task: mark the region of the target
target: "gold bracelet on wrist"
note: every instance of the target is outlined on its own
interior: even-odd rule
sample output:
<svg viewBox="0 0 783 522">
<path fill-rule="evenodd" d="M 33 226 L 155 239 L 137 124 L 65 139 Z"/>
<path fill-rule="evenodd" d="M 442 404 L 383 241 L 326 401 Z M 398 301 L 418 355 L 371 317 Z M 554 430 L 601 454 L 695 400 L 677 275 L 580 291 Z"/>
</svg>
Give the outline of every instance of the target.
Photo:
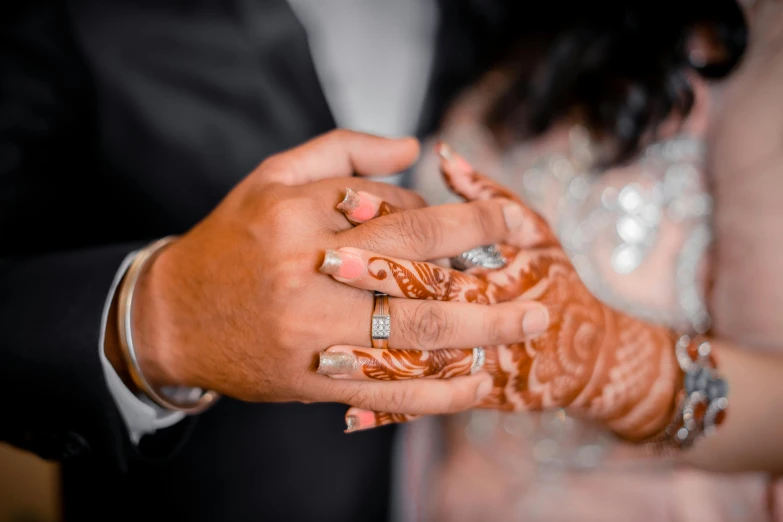
<svg viewBox="0 0 783 522">
<path fill-rule="evenodd" d="M 171 410 L 194 414 L 202 412 L 212 405 L 220 397 L 216 392 L 191 389 L 190 392 L 200 392 L 198 397 L 194 400 L 180 400 L 155 389 L 144 376 L 137 357 L 132 332 L 133 320 L 132 316 L 134 292 L 139 278 L 148 264 L 160 251 L 174 240 L 175 236 L 168 236 L 152 243 L 140 251 L 133 260 L 127 271 L 119 292 L 118 303 L 118 328 L 120 348 L 126 363 L 131 378 L 137 387 L 150 399 L 159 406 Z"/>
</svg>

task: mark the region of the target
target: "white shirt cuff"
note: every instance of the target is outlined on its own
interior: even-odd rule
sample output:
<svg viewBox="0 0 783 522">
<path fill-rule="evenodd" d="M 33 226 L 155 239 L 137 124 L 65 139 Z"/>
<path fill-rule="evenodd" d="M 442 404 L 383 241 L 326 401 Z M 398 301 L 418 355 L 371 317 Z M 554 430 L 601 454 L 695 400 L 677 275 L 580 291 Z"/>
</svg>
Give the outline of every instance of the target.
<svg viewBox="0 0 783 522">
<path fill-rule="evenodd" d="M 109 390 L 125 422 L 131 441 L 137 445 L 142 436 L 154 433 L 159 429 L 167 428 L 182 420 L 185 416 L 184 412 L 173 411 L 162 408 L 152 402 L 144 396 L 138 396 L 128 389 L 118 375 L 104 353 L 104 347 L 106 326 L 111 305 L 118 285 L 135 256 L 138 252 L 131 252 L 123 261 L 115 277 L 106 300 L 102 316 L 99 343 L 99 355 Z"/>
</svg>

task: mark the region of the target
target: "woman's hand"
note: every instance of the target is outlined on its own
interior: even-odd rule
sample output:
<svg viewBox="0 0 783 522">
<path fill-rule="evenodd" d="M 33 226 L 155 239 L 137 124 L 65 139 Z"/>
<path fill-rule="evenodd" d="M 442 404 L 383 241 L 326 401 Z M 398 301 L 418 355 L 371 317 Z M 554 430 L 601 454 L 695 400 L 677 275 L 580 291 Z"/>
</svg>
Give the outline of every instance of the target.
<svg viewBox="0 0 783 522">
<path fill-rule="evenodd" d="M 629 439 L 642 439 L 662 429 L 670 418 L 679 369 L 672 350 L 677 337 L 666 328 L 650 325 L 603 305 L 584 285 L 545 220 L 522 205 L 519 226 L 498 246 L 508 263 L 499 270 L 475 268 L 464 273 L 423 262 L 413 262 L 373 252 L 352 250 L 344 252 L 362 261 L 363 269 L 359 278 L 335 278 L 353 286 L 411 299 L 446 300 L 489 304 L 500 313 L 497 324 L 519 322 L 513 306 L 538 302 L 546 307 L 549 327 L 542 334 L 533 336 L 520 329 L 516 341 L 486 348 L 485 370 L 493 376 L 493 390 L 479 406 L 504 410 L 538 410 L 561 407 L 574 414 L 605 422 L 614 432 Z M 376 379 L 400 379 L 449 376 L 460 356 L 455 351 L 429 352 L 426 360 L 407 350 L 365 350 L 341 345 L 327 351 L 354 354 L 360 369 L 353 378 Z M 523 204 L 516 195 L 476 171 L 445 145 L 440 146 L 442 172 L 452 189 L 469 201 L 503 198 Z M 352 430 L 410 420 L 411 416 L 379 413 L 353 408 L 348 413 L 348 428 Z"/>
</svg>

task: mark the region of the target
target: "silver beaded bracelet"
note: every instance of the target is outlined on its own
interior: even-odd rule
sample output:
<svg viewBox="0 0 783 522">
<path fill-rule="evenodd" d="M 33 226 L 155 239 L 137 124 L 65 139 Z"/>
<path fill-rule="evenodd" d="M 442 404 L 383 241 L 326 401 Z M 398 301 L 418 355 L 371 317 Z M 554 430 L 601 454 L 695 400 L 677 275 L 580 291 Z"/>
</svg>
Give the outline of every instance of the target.
<svg viewBox="0 0 783 522">
<path fill-rule="evenodd" d="M 681 389 L 677 397 L 677 405 L 673 419 L 664 431 L 649 444 L 658 452 L 670 452 L 689 448 L 700 438 L 711 435 L 724 420 L 728 406 L 728 384 L 718 371 L 710 342 L 704 339 L 698 340 L 683 334 L 675 344 L 675 356 L 684 375 Z"/>
</svg>

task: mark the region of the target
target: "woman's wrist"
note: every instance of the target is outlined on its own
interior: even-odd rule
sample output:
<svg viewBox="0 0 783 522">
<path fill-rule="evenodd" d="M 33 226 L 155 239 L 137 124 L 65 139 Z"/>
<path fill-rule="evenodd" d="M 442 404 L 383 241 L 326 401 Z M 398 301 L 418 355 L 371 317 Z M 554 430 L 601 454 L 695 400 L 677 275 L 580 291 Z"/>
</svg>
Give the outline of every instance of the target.
<svg viewBox="0 0 783 522">
<path fill-rule="evenodd" d="M 675 353 L 675 344 L 680 335 L 668 328 L 646 322 L 617 311 L 607 308 L 603 347 L 593 370 L 593 386 L 592 397 L 581 402 L 581 407 L 574 408 L 574 413 L 604 425 L 618 437 L 626 441 L 638 443 L 655 436 L 663 431 L 669 424 L 675 411 L 677 394 L 682 386 L 683 374 L 679 367 Z"/>
<path fill-rule="evenodd" d="M 665 327 L 648 323 L 615 311 L 614 318 L 606 323 L 615 326 L 616 335 L 594 370 L 595 379 L 605 375 L 603 386 L 598 388 L 595 399 L 585 403 L 587 407 L 577 412 L 603 424 L 621 439 L 635 443 L 648 443 L 658 449 L 681 449 L 689 447 L 699 438 L 712 432 L 723 421 L 728 403 L 728 386 L 722 377 L 709 339 L 703 336 L 682 335 Z"/>
</svg>

